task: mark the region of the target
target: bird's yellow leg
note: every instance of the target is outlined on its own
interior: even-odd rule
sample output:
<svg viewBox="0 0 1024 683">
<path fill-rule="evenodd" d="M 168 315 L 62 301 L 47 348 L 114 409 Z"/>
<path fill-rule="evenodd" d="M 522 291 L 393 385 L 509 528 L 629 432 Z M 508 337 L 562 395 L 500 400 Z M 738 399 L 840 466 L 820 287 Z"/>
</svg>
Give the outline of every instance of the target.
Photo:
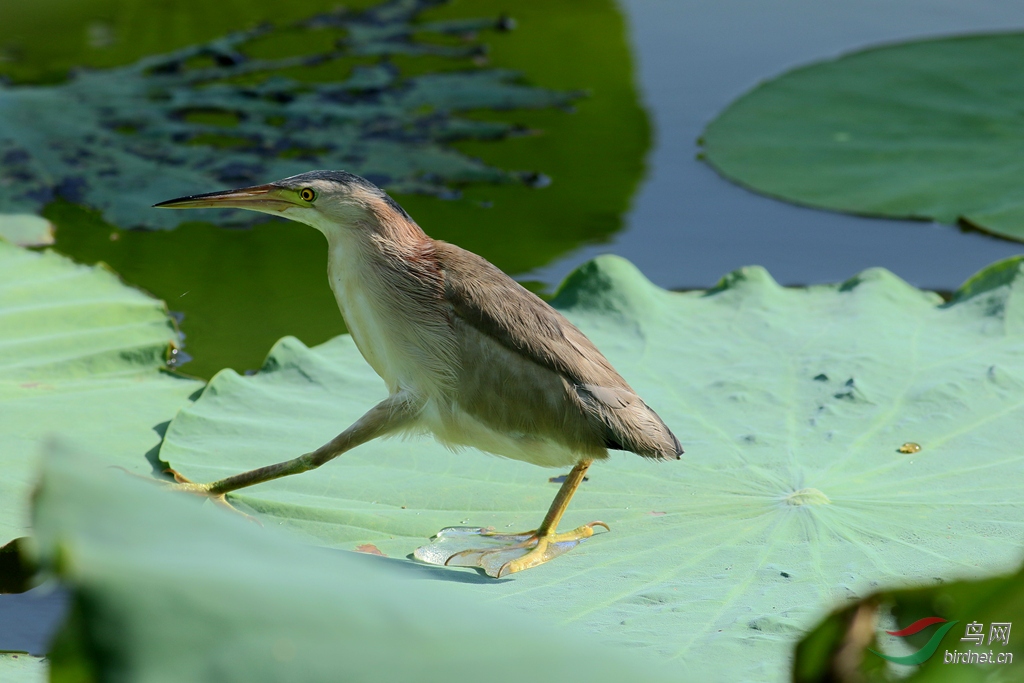
<svg viewBox="0 0 1024 683">
<path fill-rule="evenodd" d="M 488 529 L 447 528 L 438 533 L 431 544 L 417 549 L 414 554 L 416 558 L 429 563 L 450 566 L 481 567 L 488 575 L 498 578 L 542 564 L 569 551 L 581 542 L 593 535 L 595 526 L 609 527 L 604 522 L 596 521 L 567 532 L 557 533 L 557 525 L 592 461 L 584 460 L 577 464 L 566 478 L 541 524 L 536 530 L 515 534 L 500 534 Z M 457 549 L 473 542 L 486 541 L 488 547 Z"/>
<path fill-rule="evenodd" d="M 234 509 L 226 498 L 226 494 L 239 489 L 317 468 L 356 446 L 405 426 L 416 414 L 422 404 L 406 393 L 397 393 L 380 402 L 342 433 L 316 450 L 295 458 L 245 472 L 209 483 L 197 483 L 191 481 L 173 469 L 167 471 L 176 481 L 167 484 L 173 489 L 208 497 L 216 503 Z"/>
</svg>

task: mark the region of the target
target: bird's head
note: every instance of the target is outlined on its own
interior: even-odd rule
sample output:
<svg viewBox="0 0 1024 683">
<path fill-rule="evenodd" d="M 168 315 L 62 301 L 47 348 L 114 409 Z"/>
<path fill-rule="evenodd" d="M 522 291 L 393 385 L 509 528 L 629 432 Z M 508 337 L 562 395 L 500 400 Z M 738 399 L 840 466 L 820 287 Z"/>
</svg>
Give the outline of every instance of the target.
<svg viewBox="0 0 1024 683">
<path fill-rule="evenodd" d="M 263 185 L 182 197 L 158 203 L 155 208 L 187 209 L 192 208 L 227 208 L 246 209 L 279 216 L 310 225 L 324 233 L 330 239 L 358 233 L 369 233 L 404 223 L 413 228 L 415 224 L 405 211 L 381 189 L 363 178 L 344 171 L 321 171 L 308 172 Z"/>
</svg>

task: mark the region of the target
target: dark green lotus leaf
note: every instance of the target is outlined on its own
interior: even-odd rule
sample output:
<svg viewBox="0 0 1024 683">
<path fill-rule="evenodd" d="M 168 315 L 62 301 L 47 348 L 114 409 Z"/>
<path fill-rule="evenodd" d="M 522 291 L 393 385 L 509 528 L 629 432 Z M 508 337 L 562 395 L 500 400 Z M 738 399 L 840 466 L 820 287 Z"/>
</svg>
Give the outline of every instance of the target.
<svg viewBox="0 0 1024 683">
<path fill-rule="evenodd" d="M 1018 67 L 1024 57 L 1024 33 L 1005 33 L 919 41 L 871 49 L 799 68 L 762 84 L 733 103 L 708 126 L 703 139 L 707 160 L 724 176 L 761 193 L 802 204 L 853 213 L 900 218 L 929 219 L 952 224 L 960 222 L 1006 238 L 1024 241 L 1024 141 L 1020 134 L 1024 72 Z"/>
<path fill-rule="evenodd" d="M 506 608 L 482 606 L 451 583 L 426 580 L 430 571 L 401 571 L 411 565 L 349 553 L 312 548 L 186 496 L 167 491 L 104 466 L 63 442 L 50 447 L 34 502 L 35 557 L 43 569 L 56 574 L 72 593 L 72 613 L 50 653 L 53 680 L 232 682 L 422 681 L 426 683 L 464 679 L 516 683 L 525 679 L 553 683 L 576 680 L 601 682 L 671 680 L 658 677 L 647 663 L 599 648 L 579 635 L 563 632 Z"/>
<path fill-rule="evenodd" d="M 906 590 L 877 592 L 826 617 L 798 645 L 793 666 L 795 683 L 845 683 L 860 680 L 918 683 L 999 683 L 1019 680 L 1024 653 L 1019 632 L 1014 634 L 1012 625 L 1024 622 L 1024 569 L 1015 574 L 976 581 L 944 582 L 933 580 L 930 586 Z M 882 656 L 915 662 L 889 664 Z"/>
<path fill-rule="evenodd" d="M 0 86 L 0 212 L 34 212 L 56 197 L 100 210 L 106 220 L 123 227 L 172 228 L 185 219 L 178 213 L 152 211 L 149 207 L 160 200 L 210 189 L 254 184 L 307 171 L 312 167 L 346 168 L 396 192 L 451 195 L 454 185 L 475 182 L 537 181 L 534 175 L 513 173 L 488 166 L 445 145 L 454 140 L 493 140 L 525 132 L 509 123 L 458 118 L 456 112 L 564 106 L 580 95 L 525 86 L 514 71 L 491 69 L 449 71 L 402 78 L 387 56 L 429 55 L 469 61 L 485 49 L 480 43 L 437 44 L 435 39 L 465 36 L 467 31 L 499 27 L 499 19 L 413 24 L 418 13 L 436 4 L 435 0 L 394 0 L 358 13 L 339 12 L 313 18 L 288 30 L 336 35 L 335 46 L 324 52 L 272 59 L 248 58 L 244 49 L 252 41 L 274 35 L 274 29 L 265 26 L 117 68 L 79 72 L 62 84 L 41 86 Z M 354 60 L 350 76 L 342 82 L 313 83 L 297 80 L 291 73 L 343 59 Z M 224 224 L 245 225 L 262 219 L 258 213 L 207 211 L 188 216 L 190 220 L 209 220 Z"/>
<path fill-rule="evenodd" d="M 51 251 L 39 253 L 19 248 L 0 240 L 0 470 L 0 545 L 28 533 L 27 499 L 36 475 L 38 445 L 47 435 L 58 432 L 75 438 L 112 462 L 146 474 L 151 468 L 144 455 L 160 442 L 154 427 L 168 420 L 204 384 L 165 372 L 165 355 L 178 340 L 178 333 L 162 302 L 124 284 L 104 266 L 81 266 Z"/>
<path fill-rule="evenodd" d="M 939 577 L 951 579 L 1014 567 L 1021 555 L 1024 472 L 1024 278 L 1021 259 L 997 264 L 970 281 L 948 305 L 933 293 L 918 291 L 884 270 L 869 270 L 840 285 L 783 289 L 760 267 L 737 270 L 708 292 L 672 293 L 657 288 L 622 259 L 605 256 L 571 274 L 554 303 L 584 330 L 679 437 L 687 453 L 680 462 L 655 463 L 625 453 L 593 466 L 563 521 L 568 528 L 600 518 L 612 526 L 555 561 L 500 582 L 464 584 L 465 593 L 586 628 L 601 642 L 628 644 L 653 659 L 665 659 L 691 680 L 784 680 L 794 643 L 833 605 L 885 587 Z M 552 471 L 467 450 L 452 454 L 428 439 L 373 441 L 314 471 L 238 492 L 232 499 L 271 526 L 286 527 L 317 543 L 350 550 L 369 543 L 390 557 L 404 558 L 444 526 L 469 525 L 516 531 L 536 527 L 557 490 Z M 311 350 L 290 337 L 277 343 L 260 374 L 246 378 L 228 370 L 218 374 L 198 401 L 179 412 L 169 427 L 159 455 L 191 479 L 214 479 L 311 451 L 341 431 L 387 393 L 346 335 Z"/>
</svg>

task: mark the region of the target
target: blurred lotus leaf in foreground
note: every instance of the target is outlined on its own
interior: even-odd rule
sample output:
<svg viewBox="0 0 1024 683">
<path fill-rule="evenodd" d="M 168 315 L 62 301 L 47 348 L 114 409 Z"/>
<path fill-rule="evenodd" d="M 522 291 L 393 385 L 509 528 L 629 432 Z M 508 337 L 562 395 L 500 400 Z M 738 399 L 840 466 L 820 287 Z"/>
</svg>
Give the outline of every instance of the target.
<svg viewBox="0 0 1024 683">
<path fill-rule="evenodd" d="M 311 548 L 184 495 L 176 494 L 107 467 L 64 442 L 50 445 L 33 505 L 34 557 L 46 574 L 55 574 L 72 592 L 72 612 L 50 652 L 51 680 L 114 681 L 262 682 L 395 681 L 448 682 L 459 679 L 517 683 L 524 680 L 553 683 L 576 680 L 600 682 L 673 680 L 659 676 L 645 662 L 603 649 L 594 643 L 494 605 L 483 606 L 449 582 L 433 580 L 436 570 L 353 553 Z"/>
</svg>

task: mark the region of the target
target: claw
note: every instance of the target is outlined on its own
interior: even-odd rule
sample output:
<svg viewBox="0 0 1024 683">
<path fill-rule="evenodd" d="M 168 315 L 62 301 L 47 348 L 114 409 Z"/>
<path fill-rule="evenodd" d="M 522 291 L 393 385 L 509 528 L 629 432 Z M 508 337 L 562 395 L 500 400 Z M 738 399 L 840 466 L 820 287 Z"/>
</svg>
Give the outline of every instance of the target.
<svg viewBox="0 0 1024 683">
<path fill-rule="evenodd" d="M 172 468 L 167 468 L 163 470 L 163 474 L 170 474 L 177 483 L 182 484 L 189 484 L 193 483 L 192 481 L 182 475 L 177 471 Z"/>
<path fill-rule="evenodd" d="M 243 517 L 248 521 L 256 524 L 261 527 L 264 526 L 260 520 L 256 517 L 240 510 L 231 504 L 226 498 L 226 494 L 217 494 L 215 495 L 208 495 L 209 499 L 215 504 Z"/>
</svg>

